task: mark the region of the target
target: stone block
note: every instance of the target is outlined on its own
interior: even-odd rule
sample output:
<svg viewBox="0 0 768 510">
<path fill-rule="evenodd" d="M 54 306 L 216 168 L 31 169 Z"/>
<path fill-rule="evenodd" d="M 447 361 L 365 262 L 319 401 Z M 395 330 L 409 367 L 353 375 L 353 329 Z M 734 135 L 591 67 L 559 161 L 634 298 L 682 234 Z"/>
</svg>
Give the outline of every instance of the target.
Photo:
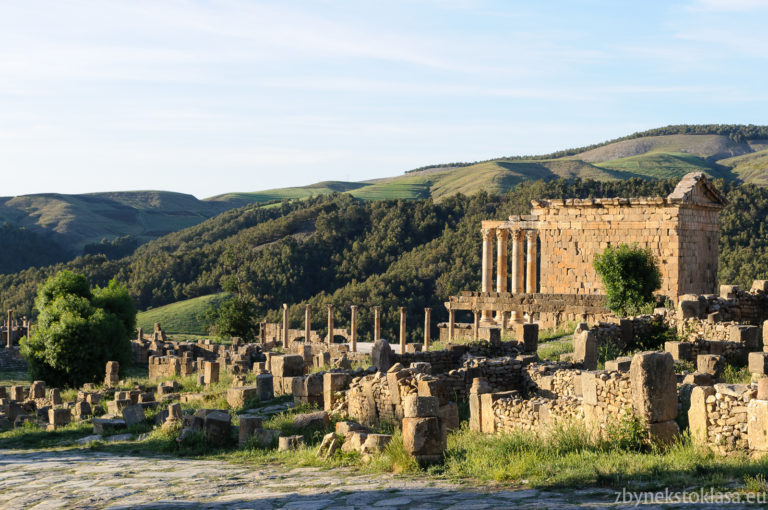
<svg viewBox="0 0 768 510">
<path fill-rule="evenodd" d="M 65 426 L 70 423 L 71 415 L 71 410 L 64 408 L 50 408 L 48 411 L 48 423 L 54 427 L 54 428 L 58 427 Z"/>
<path fill-rule="evenodd" d="M 680 433 L 679 427 L 675 420 L 669 420 L 664 422 L 650 423 L 649 426 L 649 435 L 651 441 L 657 444 L 669 444 L 676 440 Z"/>
<path fill-rule="evenodd" d="M 402 426 L 403 443 L 406 451 L 421 462 L 436 462 L 440 460 L 446 447 L 445 440 L 440 425 L 439 418 L 435 417 L 412 417 L 403 419 Z"/>
<path fill-rule="evenodd" d="M 98 434 L 102 435 L 112 433 L 122 429 L 126 428 L 126 424 L 124 420 L 120 419 L 107 419 L 95 418 L 92 420 L 93 430 L 94 434 Z"/>
<path fill-rule="evenodd" d="M 538 345 L 539 326 L 535 323 L 515 323 L 515 337 L 523 352 L 531 353 L 537 351 Z"/>
<path fill-rule="evenodd" d="M 756 292 L 768 293 L 768 280 L 754 280 L 752 286 L 750 290 L 751 293 L 758 293 Z"/>
<path fill-rule="evenodd" d="M 391 441 L 392 436 L 387 434 L 368 434 L 365 441 L 360 448 L 360 453 L 364 455 L 376 454 L 382 452 Z"/>
<path fill-rule="evenodd" d="M 77 401 L 72 408 L 72 415 L 77 419 L 81 420 L 91 416 L 92 414 L 92 410 L 90 404 L 86 401 Z"/>
<path fill-rule="evenodd" d="M 493 404 L 497 399 L 516 396 L 518 392 L 512 391 L 508 392 L 486 393 L 480 395 L 480 403 L 481 411 L 480 416 L 481 424 L 480 422 L 481 431 L 486 434 L 491 434 L 496 432 L 496 427 L 495 416 L 493 410 Z"/>
<path fill-rule="evenodd" d="M 587 331 L 582 331 L 574 335 L 573 339 L 574 353 L 574 362 L 581 363 L 585 370 L 595 370 L 597 367 L 597 337 L 594 331 L 591 330 Z"/>
<path fill-rule="evenodd" d="M 133 425 L 144 422 L 146 418 L 143 407 L 139 405 L 134 405 L 127 406 L 122 409 L 122 413 L 123 419 L 128 427 Z"/>
<path fill-rule="evenodd" d="M 439 379 L 435 378 L 430 380 L 422 379 L 418 381 L 417 390 L 419 396 L 425 396 L 438 397 L 440 406 L 447 404 L 449 400 L 448 396 L 446 393 L 447 388 Z"/>
<path fill-rule="evenodd" d="M 262 429 L 262 418 L 258 416 L 248 415 L 241 415 L 238 433 L 238 441 L 240 446 L 247 444 L 254 436 L 256 430 Z"/>
<path fill-rule="evenodd" d="M 372 360 L 372 364 L 379 372 L 387 372 L 392 365 L 393 354 L 390 345 L 386 340 L 381 339 L 374 343 L 371 353 Z"/>
<path fill-rule="evenodd" d="M 458 407 L 455 402 L 449 402 L 448 404 L 442 405 L 438 408 L 438 417 L 440 420 L 442 431 L 445 434 L 459 428 L 460 425 Z"/>
<path fill-rule="evenodd" d="M 691 360 L 692 356 L 692 350 L 693 344 L 688 342 L 669 341 L 665 342 L 664 350 L 670 353 L 675 361 L 684 361 Z"/>
<path fill-rule="evenodd" d="M 300 435 L 294 435 L 292 436 L 283 436 L 279 437 L 278 451 L 285 451 L 296 450 L 304 445 L 304 437 Z"/>
<path fill-rule="evenodd" d="M 204 375 L 203 373 L 204 384 L 207 385 L 215 384 L 219 382 L 220 366 L 218 362 L 205 361 L 203 364 Z"/>
<path fill-rule="evenodd" d="M 350 376 L 344 372 L 326 372 L 323 377 L 323 387 L 324 409 L 327 410 L 331 410 L 340 397 L 340 393 L 344 391 L 348 387 Z"/>
<path fill-rule="evenodd" d="M 747 433 L 748 445 L 750 449 L 756 452 L 768 452 L 768 400 L 764 400 L 752 399 L 747 406 Z"/>
<path fill-rule="evenodd" d="M 768 352 L 750 352 L 748 355 L 748 364 L 749 370 L 752 374 L 759 375 L 768 375 Z"/>
<path fill-rule="evenodd" d="M 358 423 L 349 421 L 338 421 L 335 426 L 335 433 L 341 436 L 345 436 L 351 432 L 369 432 L 369 429 Z"/>
<path fill-rule="evenodd" d="M 437 397 L 426 397 L 415 395 L 409 395 L 404 400 L 402 405 L 405 418 L 438 417 L 439 400 Z"/>
<path fill-rule="evenodd" d="M 260 402 L 272 400 L 274 396 L 273 375 L 269 373 L 263 373 L 256 376 L 256 383 L 258 390 L 259 398 Z"/>
<path fill-rule="evenodd" d="M 118 399 L 120 400 L 107 401 L 107 412 L 114 415 L 121 414 L 123 409 L 133 404 L 130 399 Z"/>
<path fill-rule="evenodd" d="M 719 294 L 721 298 L 726 299 L 735 299 L 738 295 L 739 289 L 740 291 L 740 286 L 736 285 L 721 285 L 719 290 Z"/>
<path fill-rule="evenodd" d="M 705 445 L 708 441 L 708 426 L 706 402 L 707 398 L 715 395 L 715 391 L 713 387 L 709 386 L 698 386 L 693 388 L 690 399 L 690 407 L 688 413 L 689 426 L 692 439 L 697 445 Z"/>
<path fill-rule="evenodd" d="M 330 419 L 328 413 L 324 411 L 317 411 L 317 412 L 298 414 L 293 417 L 293 427 L 297 429 L 312 429 L 321 430 L 330 426 Z"/>
<path fill-rule="evenodd" d="M 713 381 L 712 375 L 707 373 L 699 372 L 695 372 L 687 375 L 683 379 L 682 384 L 689 384 L 697 386 L 708 386 L 712 385 Z"/>
<path fill-rule="evenodd" d="M 593 405 L 598 405 L 597 383 L 596 380 L 597 373 L 592 371 L 586 371 L 581 373 L 580 377 L 583 402 L 584 404 Z"/>
<path fill-rule="evenodd" d="M 323 376 L 319 374 L 309 374 L 304 380 L 304 384 L 305 386 L 304 391 L 307 396 L 314 396 L 323 394 Z"/>
<path fill-rule="evenodd" d="M 45 381 L 34 381 L 30 387 L 28 399 L 41 399 L 45 398 Z"/>
<path fill-rule="evenodd" d="M 722 355 L 706 354 L 701 354 L 697 356 L 697 371 L 703 373 L 708 374 L 714 378 L 718 378 L 725 366 L 725 359 Z"/>
<path fill-rule="evenodd" d="M 761 377 L 757 382 L 757 394 L 756 398 L 759 400 L 768 400 L 768 377 Z"/>
<path fill-rule="evenodd" d="M 214 446 L 224 446 L 230 441 L 231 435 L 231 418 L 229 414 L 223 411 L 215 411 L 206 415 L 203 421 L 204 436 L 209 443 Z"/>
<path fill-rule="evenodd" d="M 232 408 L 242 408 L 249 402 L 255 402 L 259 401 L 259 391 L 257 386 L 243 386 L 241 387 L 228 388 L 226 397 L 228 405 Z"/>
<path fill-rule="evenodd" d="M 427 362 L 412 362 L 409 367 L 414 374 L 424 374 L 428 375 L 431 374 L 432 370 L 431 364 Z"/>
<path fill-rule="evenodd" d="M 685 319 L 694 318 L 698 319 L 702 312 L 701 310 L 702 306 L 697 296 L 692 296 L 696 299 L 691 299 L 690 295 L 680 296 L 680 298 L 677 305 L 678 317 L 683 320 Z"/>
<path fill-rule="evenodd" d="M 759 329 L 757 326 L 745 325 L 730 325 L 728 331 L 730 341 L 740 343 L 746 347 L 750 351 L 760 348 Z"/>
<path fill-rule="evenodd" d="M 675 419 L 678 411 L 677 385 L 673 359 L 670 353 L 651 351 L 635 354 L 633 358 L 630 370 L 630 377 L 633 408 L 636 414 L 650 423 L 658 423 Z"/>
<path fill-rule="evenodd" d="M 295 398 L 303 398 L 307 397 L 306 386 L 306 377 L 302 376 L 303 377 L 295 377 L 291 378 L 291 392 Z"/>
<path fill-rule="evenodd" d="M 23 402 L 26 398 L 26 393 L 24 387 L 19 385 L 12 385 L 10 392 L 10 399 L 19 402 Z"/>
<path fill-rule="evenodd" d="M 303 357 L 300 355 L 284 355 L 282 356 L 273 356 L 271 360 L 272 374 L 277 377 L 292 377 L 304 375 L 305 369 L 305 363 Z"/>
<path fill-rule="evenodd" d="M 352 431 L 344 436 L 344 442 L 341 448 L 344 452 L 360 451 L 368 436 L 368 432 Z"/>
<path fill-rule="evenodd" d="M 606 361 L 605 366 L 605 370 L 608 371 L 629 372 L 631 365 L 632 357 L 621 357 L 614 360 Z"/>
</svg>

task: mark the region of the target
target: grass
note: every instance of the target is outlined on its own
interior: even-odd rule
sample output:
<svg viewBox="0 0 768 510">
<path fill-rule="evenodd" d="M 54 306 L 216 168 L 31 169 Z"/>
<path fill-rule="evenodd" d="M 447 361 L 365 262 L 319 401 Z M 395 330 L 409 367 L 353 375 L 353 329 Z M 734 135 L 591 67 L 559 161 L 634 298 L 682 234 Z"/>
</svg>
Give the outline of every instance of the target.
<svg viewBox="0 0 768 510">
<path fill-rule="evenodd" d="M 564 339 L 554 340 L 543 343 L 539 343 L 537 353 L 540 359 L 552 361 L 560 361 L 560 355 L 566 353 L 573 352 L 573 342 L 571 337 L 569 337 Z"/>
<path fill-rule="evenodd" d="M 145 333 L 152 333 L 155 323 L 159 323 L 166 333 L 184 337 L 196 339 L 207 334 L 207 327 L 200 318 L 205 311 L 212 306 L 218 305 L 228 297 L 228 293 L 223 292 L 180 301 L 145 311 L 137 313 L 137 326 L 142 328 Z"/>
<path fill-rule="evenodd" d="M 29 385 L 32 381 L 26 371 L 0 371 L 0 386 L 28 385 Z"/>
<path fill-rule="evenodd" d="M 739 367 L 729 364 L 727 364 L 724 369 L 720 377 L 721 382 L 728 384 L 749 384 L 753 378 L 747 366 Z"/>
</svg>

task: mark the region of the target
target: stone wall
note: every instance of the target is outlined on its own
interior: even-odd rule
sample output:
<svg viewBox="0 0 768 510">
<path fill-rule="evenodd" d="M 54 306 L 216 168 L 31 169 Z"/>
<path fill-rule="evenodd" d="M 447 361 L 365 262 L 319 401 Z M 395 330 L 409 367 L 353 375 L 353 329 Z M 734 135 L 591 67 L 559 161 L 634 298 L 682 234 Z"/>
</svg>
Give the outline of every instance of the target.
<svg viewBox="0 0 768 510">
<path fill-rule="evenodd" d="M 688 174 L 679 184 L 675 191 L 666 198 L 594 199 L 578 199 L 534 201 L 531 216 L 537 227 L 540 243 L 540 293 L 602 294 L 602 285 L 593 267 L 594 257 L 610 244 L 633 243 L 649 248 L 657 258 L 662 272 L 662 285 L 660 293 L 675 299 L 681 294 L 714 292 L 717 280 L 719 225 L 719 211 L 725 202 L 701 174 Z"/>
<path fill-rule="evenodd" d="M 179 376 L 186 376 L 195 374 L 197 371 L 196 363 L 189 357 L 165 356 L 150 356 L 148 362 L 148 367 L 149 371 L 148 376 L 150 381 L 155 381 L 161 379 Z"/>
<path fill-rule="evenodd" d="M 27 363 L 21 356 L 19 346 L 13 346 L 10 348 L 0 347 L 0 370 L 15 371 L 27 370 Z"/>
<path fill-rule="evenodd" d="M 738 385 L 716 384 L 712 386 L 700 386 L 693 389 L 688 417 L 693 440 L 698 444 L 707 446 L 716 452 L 723 454 L 749 450 L 748 433 L 748 412 L 749 404 L 757 395 L 757 391 L 752 385 Z"/>
</svg>

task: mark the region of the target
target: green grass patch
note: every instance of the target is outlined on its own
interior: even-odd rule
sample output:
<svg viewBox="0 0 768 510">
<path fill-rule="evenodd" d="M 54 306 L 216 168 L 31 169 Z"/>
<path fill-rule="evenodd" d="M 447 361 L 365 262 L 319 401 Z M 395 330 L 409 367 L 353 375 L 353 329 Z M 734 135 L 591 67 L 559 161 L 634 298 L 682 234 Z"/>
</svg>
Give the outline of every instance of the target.
<svg viewBox="0 0 768 510">
<path fill-rule="evenodd" d="M 159 323 L 165 332 L 178 340 L 177 335 L 192 335 L 195 340 L 207 334 L 207 328 L 201 319 L 203 313 L 212 306 L 216 306 L 229 297 L 228 293 L 223 292 L 180 301 L 146 311 L 137 313 L 137 326 L 142 328 L 145 333 L 152 333 L 155 323 Z"/>
</svg>

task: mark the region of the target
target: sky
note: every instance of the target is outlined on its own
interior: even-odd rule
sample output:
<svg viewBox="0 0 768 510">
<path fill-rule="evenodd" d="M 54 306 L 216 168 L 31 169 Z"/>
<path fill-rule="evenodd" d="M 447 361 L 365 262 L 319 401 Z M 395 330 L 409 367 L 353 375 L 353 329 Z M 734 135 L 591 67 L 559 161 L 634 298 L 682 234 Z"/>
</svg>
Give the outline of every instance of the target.
<svg viewBox="0 0 768 510">
<path fill-rule="evenodd" d="M 362 0 L 346 1 L 71 0 L 0 0 L 0 195 L 160 189 L 188 193 L 204 198 L 227 192 L 246 192 L 332 180 L 357 181 L 396 175 L 423 165 L 547 152 L 586 145 L 669 124 L 719 123 L 768 124 L 768 0 L 602 1 Z"/>
</svg>

